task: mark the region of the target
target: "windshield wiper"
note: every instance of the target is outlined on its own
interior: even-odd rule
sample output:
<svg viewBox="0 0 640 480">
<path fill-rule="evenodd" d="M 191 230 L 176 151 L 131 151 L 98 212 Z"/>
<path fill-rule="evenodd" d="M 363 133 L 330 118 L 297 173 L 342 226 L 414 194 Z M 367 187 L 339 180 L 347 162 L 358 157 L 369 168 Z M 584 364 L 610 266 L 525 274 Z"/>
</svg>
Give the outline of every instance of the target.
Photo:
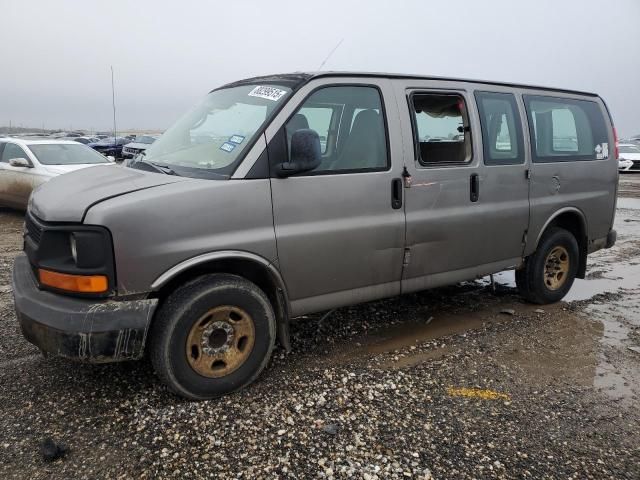
<svg viewBox="0 0 640 480">
<path fill-rule="evenodd" d="M 156 170 L 162 173 L 170 175 L 178 175 L 172 168 L 167 165 L 163 165 L 152 162 L 147 160 L 141 159 L 139 159 L 133 164 L 142 163 L 150 166 Z"/>
</svg>

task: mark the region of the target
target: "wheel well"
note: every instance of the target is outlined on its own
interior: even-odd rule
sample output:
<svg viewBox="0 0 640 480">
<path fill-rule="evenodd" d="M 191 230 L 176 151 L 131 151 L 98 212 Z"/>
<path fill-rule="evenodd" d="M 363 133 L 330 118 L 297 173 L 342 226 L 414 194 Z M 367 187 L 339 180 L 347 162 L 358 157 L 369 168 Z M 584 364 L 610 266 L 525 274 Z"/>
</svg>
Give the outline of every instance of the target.
<svg viewBox="0 0 640 480">
<path fill-rule="evenodd" d="M 202 263 L 180 273 L 172 278 L 150 296 L 160 299 L 160 306 L 164 301 L 175 289 L 189 281 L 200 276 L 213 273 L 224 273 L 237 275 L 246 279 L 257 285 L 267 296 L 274 310 L 277 323 L 278 340 L 286 349 L 290 350 L 288 330 L 288 312 L 286 296 L 283 288 L 273 274 L 263 265 L 252 260 L 232 258 L 228 259 L 220 259 Z"/>
<path fill-rule="evenodd" d="M 545 230 L 553 226 L 562 228 L 572 233 L 576 240 L 579 248 L 579 262 L 577 274 L 576 273 L 577 278 L 584 278 L 586 273 L 587 256 L 588 242 L 585 223 L 582 217 L 577 212 L 564 212 L 552 220 L 548 225 Z"/>
</svg>

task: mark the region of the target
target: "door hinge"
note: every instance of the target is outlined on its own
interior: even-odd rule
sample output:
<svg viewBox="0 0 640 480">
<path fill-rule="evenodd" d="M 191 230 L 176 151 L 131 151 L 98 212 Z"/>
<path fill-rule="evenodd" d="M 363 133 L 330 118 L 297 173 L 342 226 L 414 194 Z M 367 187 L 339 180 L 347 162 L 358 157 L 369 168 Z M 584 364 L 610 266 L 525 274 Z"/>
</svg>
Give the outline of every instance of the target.
<svg viewBox="0 0 640 480">
<path fill-rule="evenodd" d="M 405 248 L 404 251 L 403 262 L 403 266 L 408 266 L 410 262 L 411 255 L 410 248 Z"/>
<path fill-rule="evenodd" d="M 531 177 L 531 169 L 526 169 L 525 171 L 525 175 L 526 179 L 530 179 Z"/>
</svg>

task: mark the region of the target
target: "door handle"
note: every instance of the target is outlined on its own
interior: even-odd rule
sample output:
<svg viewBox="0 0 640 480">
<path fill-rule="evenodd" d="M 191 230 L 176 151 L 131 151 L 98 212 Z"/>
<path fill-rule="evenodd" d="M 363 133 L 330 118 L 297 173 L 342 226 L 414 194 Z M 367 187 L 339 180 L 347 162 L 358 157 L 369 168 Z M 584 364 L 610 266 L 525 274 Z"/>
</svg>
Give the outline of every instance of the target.
<svg viewBox="0 0 640 480">
<path fill-rule="evenodd" d="M 479 177 L 477 173 L 475 173 L 471 175 L 470 180 L 470 201 L 473 202 L 477 202 L 479 198 Z"/>
<path fill-rule="evenodd" d="M 394 178 L 391 183 L 391 205 L 393 209 L 400 209 L 402 206 L 402 178 Z"/>
</svg>

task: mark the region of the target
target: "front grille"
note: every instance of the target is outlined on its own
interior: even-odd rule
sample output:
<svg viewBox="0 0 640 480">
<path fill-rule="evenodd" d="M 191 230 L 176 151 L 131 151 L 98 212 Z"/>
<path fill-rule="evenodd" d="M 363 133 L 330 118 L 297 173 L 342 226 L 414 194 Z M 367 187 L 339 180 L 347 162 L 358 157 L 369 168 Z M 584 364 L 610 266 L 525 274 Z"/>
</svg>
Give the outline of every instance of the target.
<svg viewBox="0 0 640 480">
<path fill-rule="evenodd" d="M 634 159 L 633 164 L 630 168 L 634 170 L 640 170 L 640 160 L 635 160 Z"/>
<path fill-rule="evenodd" d="M 42 233 L 42 227 L 35 222 L 30 213 L 27 213 L 25 220 L 25 226 L 26 234 L 37 244 L 39 244 L 41 239 Z"/>
</svg>

